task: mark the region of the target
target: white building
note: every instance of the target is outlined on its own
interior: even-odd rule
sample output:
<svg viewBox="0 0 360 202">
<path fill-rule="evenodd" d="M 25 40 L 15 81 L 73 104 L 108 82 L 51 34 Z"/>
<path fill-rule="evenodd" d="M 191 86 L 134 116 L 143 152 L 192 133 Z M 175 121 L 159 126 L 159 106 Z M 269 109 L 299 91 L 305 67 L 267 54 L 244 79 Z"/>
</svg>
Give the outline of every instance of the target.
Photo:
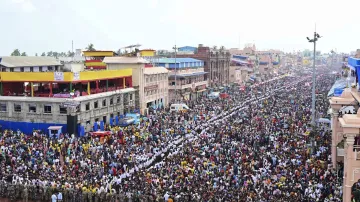
<svg viewBox="0 0 360 202">
<path fill-rule="evenodd" d="M 155 108 L 160 107 L 166 107 L 168 104 L 169 99 L 168 94 L 168 72 L 169 72 L 166 68 L 162 67 L 148 67 L 150 68 L 145 68 L 144 75 L 145 82 L 144 83 L 144 97 L 146 105 L 146 109 L 151 107 Z"/>
</svg>

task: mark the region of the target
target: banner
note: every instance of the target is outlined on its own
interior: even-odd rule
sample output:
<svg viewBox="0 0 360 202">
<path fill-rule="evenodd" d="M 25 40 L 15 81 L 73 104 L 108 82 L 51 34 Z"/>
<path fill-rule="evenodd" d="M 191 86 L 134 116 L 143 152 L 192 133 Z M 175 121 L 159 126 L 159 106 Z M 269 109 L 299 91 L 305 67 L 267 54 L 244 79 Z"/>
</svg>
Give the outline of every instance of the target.
<svg viewBox="0 0 360 202">
<path fill-rule="evenodd" d="M 62 72 L 54 72 L 54 81 L 64 81 L 64 73 Z"/>
</svg>

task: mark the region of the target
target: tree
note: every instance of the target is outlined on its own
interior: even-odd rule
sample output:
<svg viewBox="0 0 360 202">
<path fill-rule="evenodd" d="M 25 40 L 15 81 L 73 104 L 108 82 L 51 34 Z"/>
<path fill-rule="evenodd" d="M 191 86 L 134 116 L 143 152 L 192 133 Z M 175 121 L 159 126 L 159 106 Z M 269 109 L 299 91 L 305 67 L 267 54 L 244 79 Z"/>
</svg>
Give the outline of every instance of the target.
<svg viewBox="0 0 360 202">
<path fill-rule="evenodd" d="M 213 46 L 213 50 L 216 51 L 217 50 L 217 46 L 215 46 L 217 45 Z"/>
<path fill-rule="evenodd" d="M 68 57 L 73 57 L 75 55 L 74 52 L 68 51 L 67 56 Z"/>
<path fill-rule="evenodd" d="M 225 49 L 225 47 L 223 46 L 220 47 L 220 52 L 223 52 Z"/>
<path fill-rule="evenodd" d="M 11 54 L 11 56 L 20 56 L 21 54 L 19 49 L 15 49 Z"/>
<path fill-rule="evenodd" d="M 44 57 L 45 56 L 46 56 L 45 52 L 44 52 L 40 55 Z"/>
<path fill-rule="evenodd" d="M 37 52 L 35 55 L 36 56 L 38 56 Z"/>
<path fill-rule="evenodd" d="M 58 58 L 59 54 L 58 52 L 53 52 L 52 55 L 53 57 Z"/>
<path fill-rule="evenodd" d="M 50 57 L 54 56 L 53 55 L 53 53 L 54 52 L 51 51 L 47 52 L 47 56 Z"/>
<path fill-rule="evenodd" d="M 96 49 L 95 49 L 93 44 L 91 43 L 87 46 L 86 50 L 89 51 L 96 51 Z"/>
<path fill-rule="evenodd" d="M 122 54 L 121 49 L 118 49 L 116 53 L 118 54 L 116 55 L 121 55 Z"/>
<path fill-rule="evenodd" d="M 21 55 L 22 56 L 27 56 L 26 52 L 22 52 Z"/>
</svg>

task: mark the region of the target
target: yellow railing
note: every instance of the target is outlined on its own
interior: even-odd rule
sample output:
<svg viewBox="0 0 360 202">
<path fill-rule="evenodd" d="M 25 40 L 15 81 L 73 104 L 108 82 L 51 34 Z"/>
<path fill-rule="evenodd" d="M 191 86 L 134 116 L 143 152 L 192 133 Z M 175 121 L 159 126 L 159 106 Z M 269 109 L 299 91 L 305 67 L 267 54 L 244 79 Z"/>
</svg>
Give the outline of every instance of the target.
<svg viewBox="0 0 360 202">
<path fill-rule="evenodd" d="M 83 81 L 100 80 L 105 79 L 118 78 L 132 76 L 132 68 L 127 68 L 129 69 L 113 70 L 89 71 L 84 71 L 79 73 L 67 72 L 0 72 L 0 81 L 5 82 L 60 82 Z"/>
</svg>

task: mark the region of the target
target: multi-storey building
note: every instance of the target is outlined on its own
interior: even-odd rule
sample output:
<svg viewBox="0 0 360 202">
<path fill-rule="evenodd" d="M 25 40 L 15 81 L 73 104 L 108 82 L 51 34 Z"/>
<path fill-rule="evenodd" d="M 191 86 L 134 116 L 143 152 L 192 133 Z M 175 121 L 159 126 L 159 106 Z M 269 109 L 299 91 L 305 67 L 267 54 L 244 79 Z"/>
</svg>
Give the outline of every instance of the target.
<svg viewBox="0 0 360 202">
<path fill-rule="evenodd" d="M 187 100 L 193 100 L 197 98 L 205 93 L 208 86 L 208 81 L 206 77 L 207 72 L 204 71 L 204 63 L 203 61 L 190 58 L 161 58 L 156 61 L 156 65 L 164 67 L 169 70 L 169 75 L 168 79 L 169 85 L 169 95 L 170 101 Z"/>
<path fill-rule="evenodd" d="M 332 163 L 332 167 L 337 169 L 342 169 L 343 183 L 343 201 L 351 201 L 352 192 L 352 188 L 355 183 L 357 183 L 360 178 L 360 115 L 360 111 L 358 110 L 360 101 L 360 94 L 358 90 L 359 84 L 357 80 L 356 84 L 351 87 L 344 90 L 340 97 L 331 97 L 330 102 L 331 108 L 330 112 L 332 117 L 331 119 L 332 139 L 331 147 Z M 358 58 L 349 57 L 347 66 L 357 73 L 356 77 L 358 77 L 360 73 L 360 59 Z M 347 114 L 343 114 L 344 108 L 348 106 L 353 106 L 357 111 Z"/>
<path fill-rule="evenodd" d="M 0 124 L 4 128 L 16 130 L 19 129 L 26 133 L 28 133 L 35 129 L 47 130 L 49 126 L 54 126 L 59 125 L 63 127 L 63 132 L 75 133 L 77 134 L 86 129 L 90 130 L 95 122 L 100 122 L 112 124 L 118 115 L 131 111 L 135 106 L 135 89 L 132 88 L 132 68 L 126 68 L 119 70 L 104 70 L 94 71 L 66 72 L 62 71 L 63 67 L 55 58 L 43 57 L 2 57 L 0 64 L 1 69 L 0 76 Z"/>
<path fill-rule="evenodd" d="M 180 58 L 192 58 L 204 61 L 204 71 L 209 73 L 204 78 L 208 80 L 210 86 L 216 86 L 227 85 L 229 82 L 229 72 L 230 60 L 231 56 L 229 52 L 227 50 L 223 49 L 216 50 L 212 49 L 212 50 L 208 47 L 206 47 L 201 44 L 198 45 L 197 51 L 193 54 L 179 54 L 175 57 Z"/>
<path fill-rule="evenodd" d="M 144 103 L 146 103 L 146 109 L 152 108 L 157 109 L 155 108 L 165 107 L 167 106 L 169 101 L 168 92 L 168 72 L 169 72 L 166 68 L 162 67 L 148 67 L 150 68 L 145 68 L 144 73 Z"/>
<path fill-rule="evenodd" d="M 115 52 L 111 51 L 102 51 L 96 50 L 98 51 L 83 51 L 83 54 L 85 58 L 85 63 L 86 69 L 106 69 L 106 65 L 103 61 L 105 57 L 113 57 L 117 55 Z"/>
</svg>

